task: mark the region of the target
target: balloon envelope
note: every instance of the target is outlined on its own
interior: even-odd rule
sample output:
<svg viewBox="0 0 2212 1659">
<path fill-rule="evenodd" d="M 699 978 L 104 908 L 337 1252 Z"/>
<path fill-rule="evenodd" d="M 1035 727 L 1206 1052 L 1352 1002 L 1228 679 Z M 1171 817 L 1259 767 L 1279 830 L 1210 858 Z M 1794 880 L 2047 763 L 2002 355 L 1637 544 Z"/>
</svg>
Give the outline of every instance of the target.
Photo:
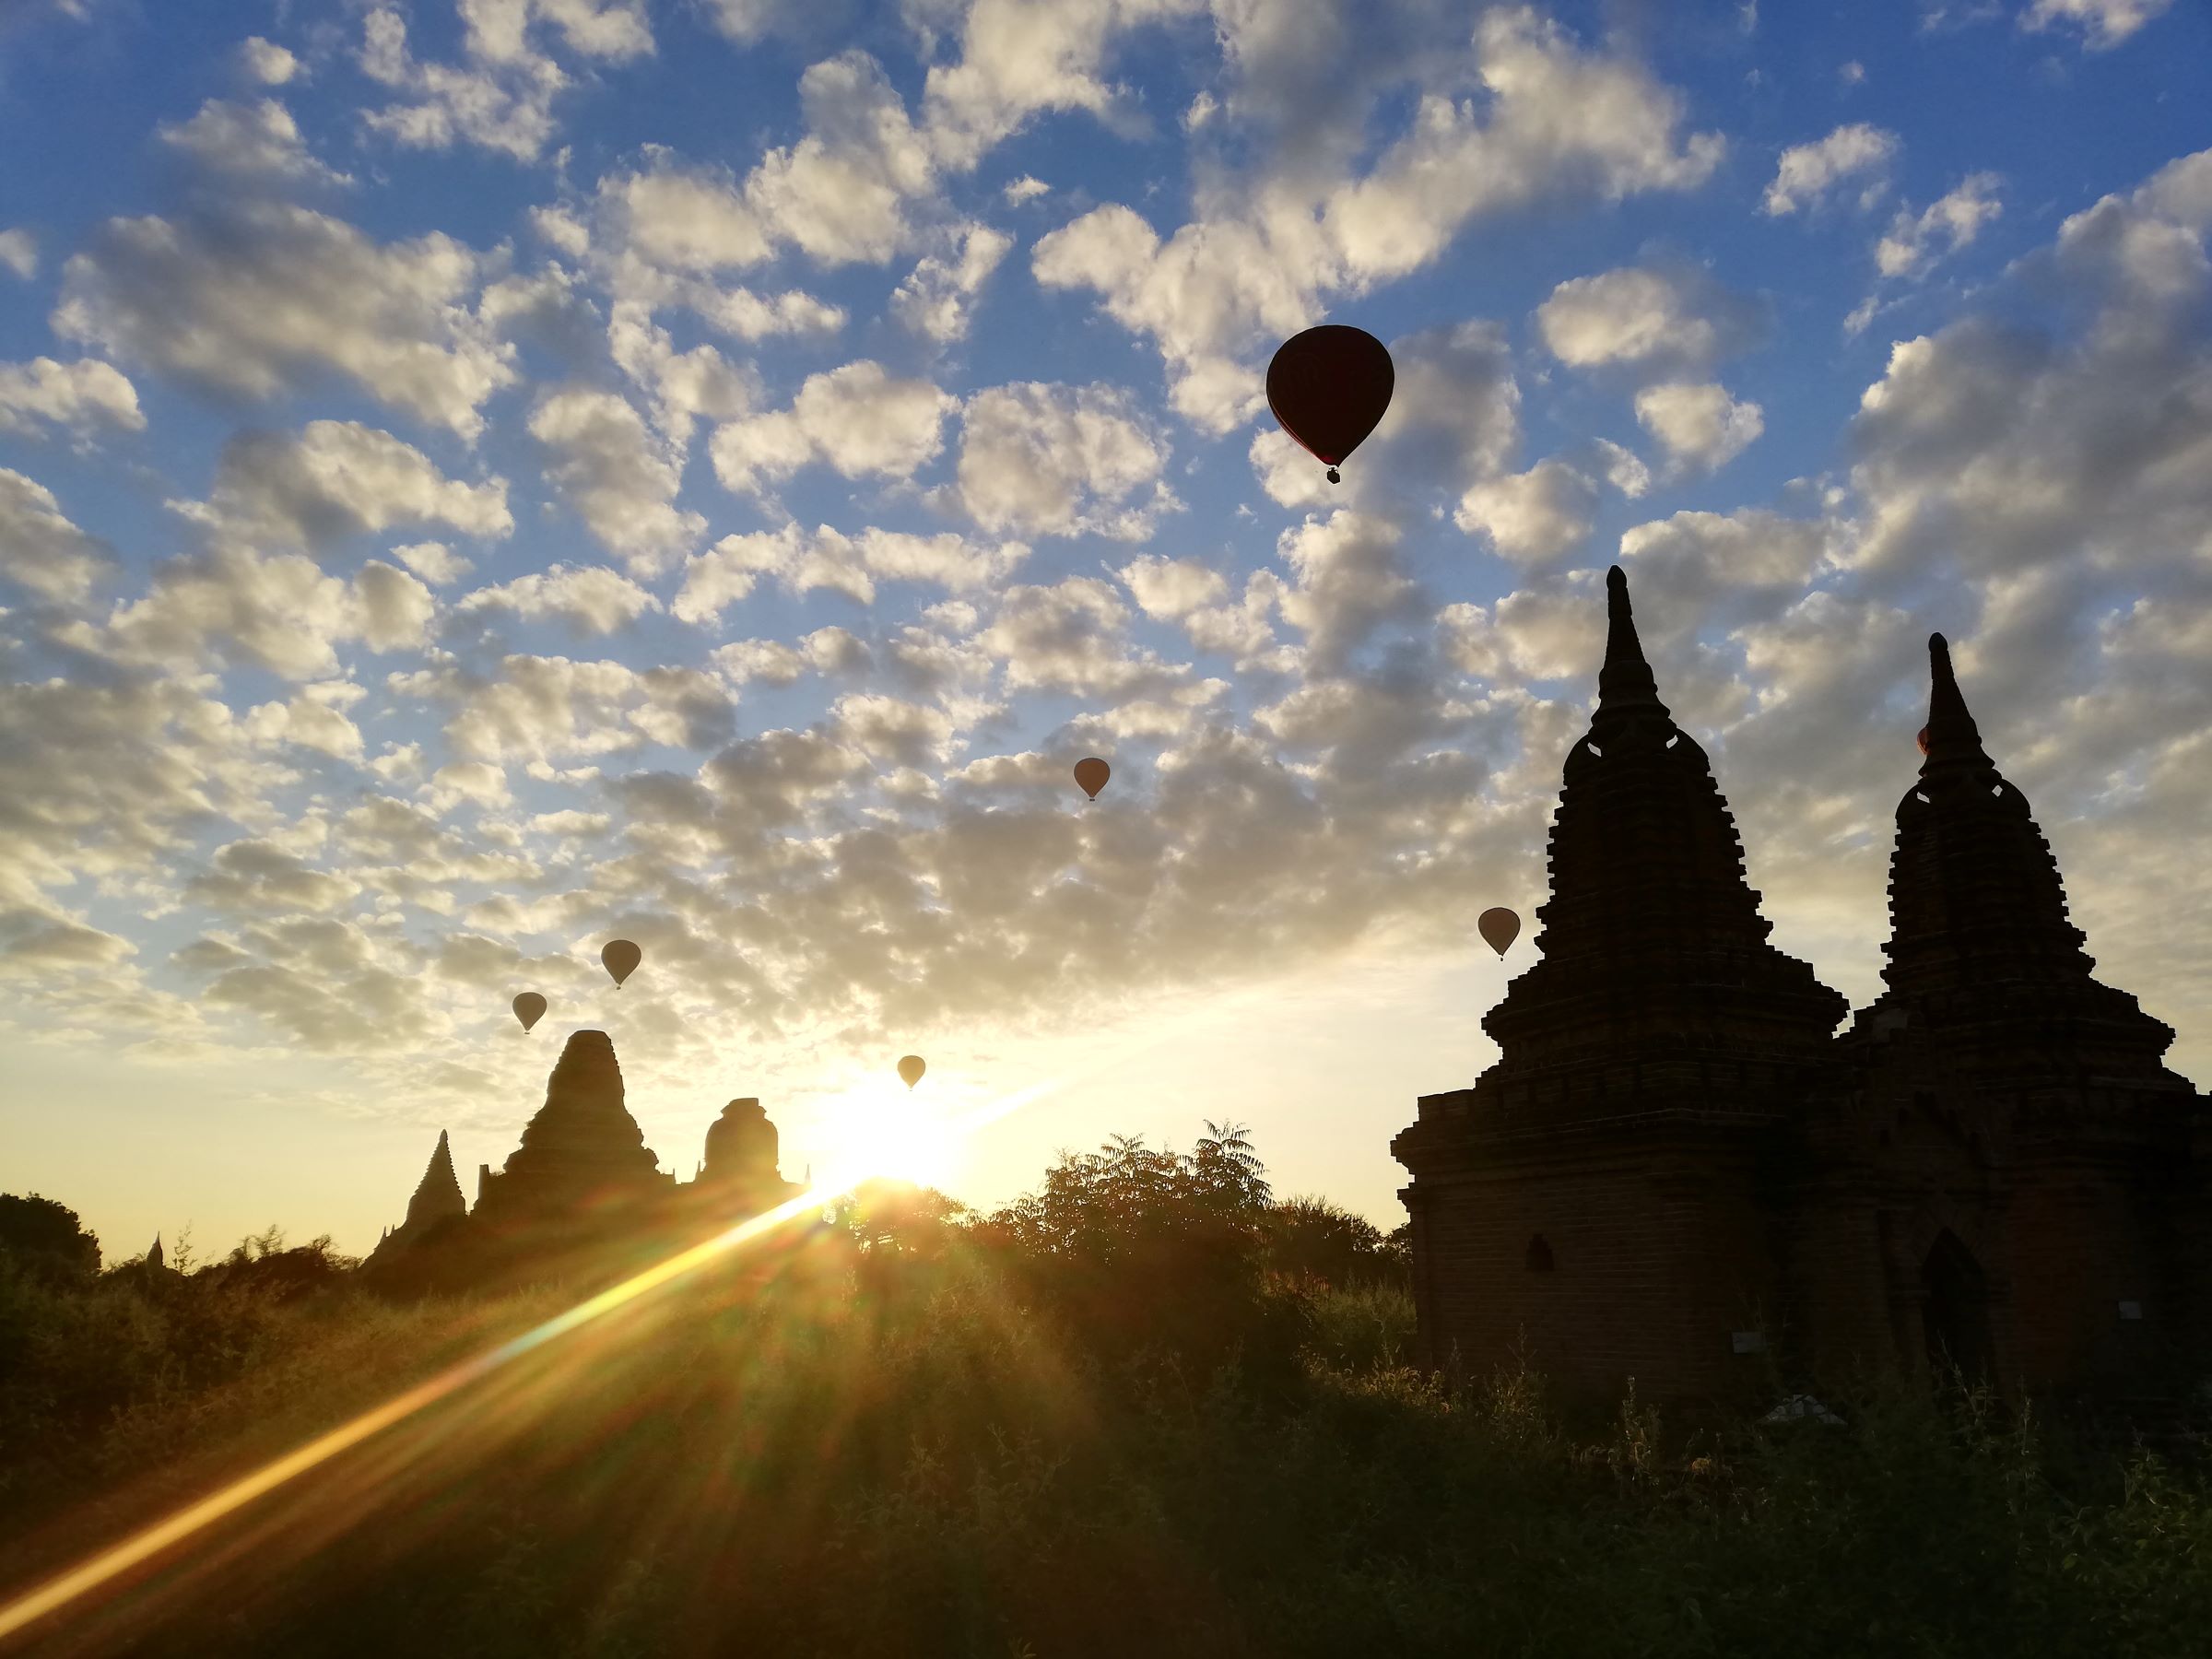
<svg viewBox="0 0 2212 1659">
<path fill-rule="evenodd" d="M 1502 958 L 1517 937 L 1522 921 L 1514 911 L 1502 907 L 1494 907 L 1484 912 L 1478 919 L 1477 929 L 1484 940 Z"/>
<path fill-rule="evenodd" d="M 927 1071 L 924 1060 L 918 1055 L 906 1055 L 898 1062 L 897 1069 L 900 1076 L 911 1091 Z"/>
<path fill-rule="evenodd" d="M 1093 756 L 1078 761 L 1073 769 L 1075 779 L 1089 798 L 1095 800 L 1111 777 L 1111 769 L 1108 762 Z"/>
<path fill-rule="evenodd" d="M 1278 348 L 1267 371 L 1266 392 L 1271 411 L 1292 437 L 1332 469 L 1342 461 L 1375 429 L 1388 406 L 1394 383 L 1394 369 L 1387 349 L 1371 335 L 1348 325 L 1324 324 L 1300 333 Z"/>
<path fill-rule="evenodd" d="M 625 939 L 617 939 L 609 942 L 602 950 L 602 962 L 618 988 L 638 967 L 641 959 L 641 949 L 634 943 Z"/>
<path fill-rule="evenodd" d="M 526 1032 L 532 1030 L 547 1010 L 547 1000 L 541 994 L 535 992 L 525 992 L 515 996 L 512 1006 L 518 1019 Z"/>
<path fill-rule="evenodd" d="M 1924 725 L 1918 732 L 1916 735 L 1916 741 L 1919 750 L 1924 756 L 1927 755 L 1929 748 L 1929 728 Z"/>
</svg>

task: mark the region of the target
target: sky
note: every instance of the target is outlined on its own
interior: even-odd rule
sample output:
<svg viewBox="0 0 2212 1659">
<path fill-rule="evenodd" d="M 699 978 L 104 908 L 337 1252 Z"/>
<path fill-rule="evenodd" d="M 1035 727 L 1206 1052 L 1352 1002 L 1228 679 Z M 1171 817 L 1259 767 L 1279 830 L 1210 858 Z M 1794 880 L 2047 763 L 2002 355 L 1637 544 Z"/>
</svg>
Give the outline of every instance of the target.
<svg viewBox="0 0 2212 1659">
<path fill-rule="evenodd" d="M 2167 0 L 1472 6 L 1464 0 L 18 0 L 0 6 L 0 1188 L 62 1198 L 123 1258 L 186 1227 L 202 1255 L 270 1224 L 359 1252 L 399 1218 L 441 1128 L 464 1173 L 509 1154 L 570 1030 L 610 1030 L 649 1145 L 687 1179 L 724 1100 L 761 1097 L 794 1178 L 841 1152 L 910 1051 L 931 1071 L 900 1103 L 923 1136 L 1019 1089 L 1038 1095 L 945 1155 L 939 1183 L 987 1206 L 1115 1131 L 1187 1148 L 1207 1118 L 1247 1124 L 1277 1184 L 1400 1221 L 1390 1136 L 1496 1054 L 1478 1023 L 1535 947 L 1495 959 L 1473 933 L 1489 905 L 1534 912 L 1561 762 L 1594 696 L 1606 565 L 1625 566 L 1664 697 L 1712 755 L 1779 942 L 1861 1006 L 1877 992 L 1893 807 L 1916 769 L 1929 630 L 1947 632 L 1986 741 L 2050 836 L 2100 974 L 2179 1030 L 2176 1068 L 2212 1079 L 2212 912 L 2200 875 L 2212 776 L 2212 11 Z M 1333 488 L 1268 417 L 1261 376 L 1280 340 L 1324 320 L 1366 327 L 1395 358 L 1392 410 Z M 618 992 L 596 963 L 608 937 L 640 942 L 645 965 Z M 1093 806 L 1068 773 L 1088 753 L 1114 768 Z M 552 1009 L 526 1036 L 508 1003 L 534 988 Z"/>
</svg>

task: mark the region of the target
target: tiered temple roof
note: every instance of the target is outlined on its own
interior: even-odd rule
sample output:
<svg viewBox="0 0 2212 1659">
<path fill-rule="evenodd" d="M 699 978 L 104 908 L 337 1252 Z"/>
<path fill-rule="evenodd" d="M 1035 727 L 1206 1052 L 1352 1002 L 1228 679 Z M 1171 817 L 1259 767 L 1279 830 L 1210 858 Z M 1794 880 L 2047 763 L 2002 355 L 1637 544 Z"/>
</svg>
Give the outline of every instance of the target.
<svg viewBox="0 0 2212 1659">
<path fill-rule="evenodd" d="M 657 1155 L 643 1144 L 641 1130 L 627 1110 L 622 1076 L 610 1038 L 605 1031 L 585 1030 L 572 1032 L 550 1077 L 545 1102 L 524 1131 L 519 1148 L 507 1159 L 502 1173 L 488 1176 L 479 1195 L 478 1213 L 556 1215 L 599 1199 L 653 1192 L 672 1180 L 659 1172 Z"/>
<path fill-rule="evenodd" d="M 426 1171 L 410 1199 L 403 1229 L 423 1230 L 445 1218 L 465 1215 L 466 1205 L 453 1164 L 447 1132 L 441 1131 Z"/>
<path fill-rule="evenodd" d="M 2017 1071 L 2041 1091 L 2103 1079 L 2187 1094 L 2190 1086 L 2159 1062 L 2175 1033 L 2141 1009 L 2134 996 L 2094 980 L 2083 933 L 2072 924 L 2057 865 L 2023 794 L 1992 762 L 1959 689 L 1946 641 L 1939 633 L 1930 638 L 1932 685 L 1924 758 L 1918 778 L 1899 802 L 1889 888 L 1892 935 L 1885 947 L 1887 992 L 1858 1018 L 1859 1030 L 1878 1033 L 1911 1026 L 1947 1036 L 1946 1049 L 1988 1078 Z"/>
<path fill-rule="evenodd" d="M 1571 749 L 1549 843 L 1550 900 L 1537 910 L 1541 955 L 1484 1021 L 1503 1056 L 1481 1082 L 1473 1129 L 1531 1119 L 1594 1117 L 1704 1105 L 1722 1084 L 1736 1098 L 1775 1079 L 1770 1075 L 1816 1055 L 1847 1009 L 1843 997 L 1817 982 L 1808 964 L 1775 950 L 1745 870 L 1736 828 L 1701 747 L 1672 720 L 1639 642 L 1624 572 L 1607 572 L 1608 639 L 1591 728 Z"/>
</svg>

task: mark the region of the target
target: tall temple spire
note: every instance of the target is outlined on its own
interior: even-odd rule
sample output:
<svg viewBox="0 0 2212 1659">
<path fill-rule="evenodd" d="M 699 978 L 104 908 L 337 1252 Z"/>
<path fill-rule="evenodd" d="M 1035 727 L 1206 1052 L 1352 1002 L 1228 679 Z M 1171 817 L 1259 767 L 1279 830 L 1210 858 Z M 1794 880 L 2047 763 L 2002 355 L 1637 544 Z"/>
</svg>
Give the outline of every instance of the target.
<svg viewBox="0 0 2212 1659">
<path fill-rule="evenodd" d="M 642 1133 L 626 1108 L 623 1077 L 612 1041 L 604 1030 L 581 1030 L 571 1033 L 549 1077 L 545 1101 L 523 1132 L 520 1146 L 499 1172 L 481 1184 L 478 1213 L 560 1212 L 619 1193 L 655 1190 L 668 1182 L 659 1174 L 657 1155 L 643 1144 Z"/>
<path fill-rule="evenodd" d="M 435 1148 L 424 1174 L 409 1202 L 405 1226 L 429 1226 L 448 1217 L 466 1214 L 466 1206 L 451 1157 L 448 1133 L 441 1130 Z"/>
<path fill-rule="evenodd" d="M 1941 633 L 1934 633 L 1929 640 L 1932 681 L 1928 719 L 1925 728 L 1925 759 L 1922 770 L 1964 763 L 1989 764 L 1980 734 L 1957 682 L 1947 641 Z"/>
<path fill-rule="evenodd" d="M 1500 1072 L 1572 1065 L 1599 1048 L 1681 1055 L 1706 1050 L 1798 1054 L 1821 1044 L 1846 1010 L 1842 999 L 1815 980 L 1807 964 L 1784 956 L 1766 942 L 1771 929 L 1746 877 L 1736 828 L 1702 748 L 1671 719 L 1638 637 L 1626 573 L 1617 566 L 1606 574 L 1608 636 L 1589 732 L 1571 747 L 1549 844 L 1550 897 L 1537 911 L 1541 958 L 1483 1022 L 1504 1052 Z"/>
<path fill-rule="evenodd" d="M 1597 717 L 1647 712 L 1666 719 L 1669 712 L 1658 697 L 1655 677 L 1645 657 L 1635 625 L 1626 574 L 1618 565 L 1610 567 L 1606 576 L 1608 632 L 1605 657 L 1600 670 Z"/>
<path fill-rule="evenodd" d="M 166 1262 L 165 1253 L 160 1234 L 157 1233 L 156 1237 L 146 1257 L 147 1266 L 154 1269 L 161 1269 L 165 1267 Z"/>
</svg>

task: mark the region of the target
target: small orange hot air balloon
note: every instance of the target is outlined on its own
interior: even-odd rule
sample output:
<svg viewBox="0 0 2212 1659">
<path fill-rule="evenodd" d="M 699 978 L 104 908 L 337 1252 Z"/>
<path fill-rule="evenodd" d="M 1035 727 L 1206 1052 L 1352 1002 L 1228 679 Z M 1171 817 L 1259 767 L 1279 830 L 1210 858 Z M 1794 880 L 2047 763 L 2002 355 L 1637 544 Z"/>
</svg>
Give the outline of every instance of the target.
<svg viewBox="0 0 2212 1659">
<path fill-rule="evenodd" d="M 529 1032 L 547 1010 L 547 1001 L 540 993 L 525 992 L 515 996 L 512 1002 L 512 1009 L 525 1032 Z"/>
<path fill-rule="evenodd" d="M 897 1065 L 898 1073 L 911 1091 L 925 1074 L 926 1065 L 922 1057 L 911 1054 L 900 1058 Z"/>
<path fill-rule="evenodd" d="M 641 949 L 634 943 L 625 939 L 617 939 L 609 942 L 602 950 L 601 959 L 618 989 L 641 962 Z"/>
<path fill-rule="evenodd" d="M 1075 779 L 1089 799 L 1095 800 L 1111 777 L 1111 769 L 1107 760 L 1091 756 L 1078 761 L 1073 769 Z"/>
<path fill-rule="evenodd" d="M 1918 748 L 1924 758 L 1929 752 L 1929 728 L 1924 725 L 1917 732 L 1916 740 Z"/>
<path fill-rule="evenodd" d="M 1516 938 L 1521 928 L 1521 920 L 1514 911 L 1503 907 L 1493 907 L 1482 912 L 1477 921 L 1478 933 L 1501 959 Z"/>
<path fill-rule="evenodd" d="M 1394 385 L 1394 369 L 1387 348 L 1371 334 L 1348 325 L 1324 324 L 1302 331 L 1278 348 L 1267 371 L 1265 388 L 1270 409 L 1290 436 L 1325 464 L 1330 483 L 1341 482 L 1338 465 L 1373 431 L 1388 407 Z"/>
</svg>

